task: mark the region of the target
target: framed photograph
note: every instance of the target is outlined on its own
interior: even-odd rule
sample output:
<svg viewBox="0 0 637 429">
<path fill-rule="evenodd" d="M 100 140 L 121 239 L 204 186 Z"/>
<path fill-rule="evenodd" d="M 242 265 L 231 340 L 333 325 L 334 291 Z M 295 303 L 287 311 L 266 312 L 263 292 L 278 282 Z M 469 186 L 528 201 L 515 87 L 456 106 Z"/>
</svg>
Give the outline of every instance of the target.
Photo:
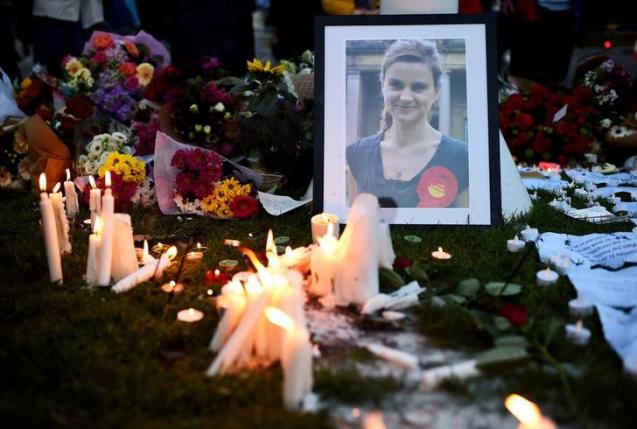
<svg viewBox="0 0 637 429">
<path fill-rule="evenodd" d="M 373 193 L 380 199 L 382 220 L 394 224 L 462 225 L 494 225 L 501 221 L 500 175 L 497 104 L 495 17 L 490 15 L 389 15 L 385 16 L 320 16 L 316 21 L 315 112 L 316 116 L 314 186 L 314 210 L 334 213 L 344 220 L 358 193 Z"/>
</svg>

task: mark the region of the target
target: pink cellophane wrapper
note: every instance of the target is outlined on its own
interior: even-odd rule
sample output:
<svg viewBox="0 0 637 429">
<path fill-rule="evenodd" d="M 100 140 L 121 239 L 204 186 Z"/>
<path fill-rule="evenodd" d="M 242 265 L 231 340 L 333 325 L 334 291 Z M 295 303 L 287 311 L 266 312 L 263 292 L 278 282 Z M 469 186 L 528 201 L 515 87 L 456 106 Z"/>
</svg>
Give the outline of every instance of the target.
<svg viewBox="0 0 637 429">
<path fill-rule="evenodd" d="M 187 150 L 196 148 L 208 150 L 178 142 L 162 132 L 158 131 L 156 135 L 154 170 L 155 187 L 158 204 L 162 213 L 174 215 L 181 214 L 189 214 L 181 211 L 173 201 L 175 189 L 175 183 L 178 169 L 170 165 L 172 158 L 176 151 L 183 149 Z M 229 163 L 247 179 L 255 182 L 256 186 L 259 187 L 263 180 L 262 175 L 246 167 L 241 166 L 218 154 L 225 162 Z"/>
</svg>

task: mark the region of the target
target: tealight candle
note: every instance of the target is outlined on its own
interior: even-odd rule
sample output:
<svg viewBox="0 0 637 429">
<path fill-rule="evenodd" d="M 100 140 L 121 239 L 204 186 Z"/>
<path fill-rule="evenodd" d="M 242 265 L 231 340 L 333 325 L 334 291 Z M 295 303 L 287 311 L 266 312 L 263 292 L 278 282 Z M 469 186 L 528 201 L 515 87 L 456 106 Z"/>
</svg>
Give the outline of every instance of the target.
<svg viewBox="0 0 637 429">
<path fill-rule="evenodd" d="M 312 237 L 313 243 L 317 244 L 317 239 L 325 235 L 328 231 L 328 225 L 333 225 L 332 229 L 332 233 L 337 239 L 339 235 L 339 218 L 334 214 L 325 213 L 321 213 L 316 215 L 311 218 L 311 225 Z"/>
<path fill-rule="evenodd" d="M 526 243 L 525 241 L 519 239 L 517 234 L 515 235 L 513 239 L 507 240 L 507 249 L 509 252 L 516 253 L 523 249 L 525 247 Z"/>
<path fill-rule="evenodd" d="M 202 252 L 207 250 L 207 247 L 202 245 L 200 242 L 197 242 L 195 247 L 196 251 L 200 251 Z"/>
<path fill-rule="evenodd" d="M 182 292 L 184 288 L 183 284 L 179 283 L 174 282 L 176 281 L 171 280 L 170 282 L 166 283 L 161 286 L 162 291 L 166 292 L 167 293 L 178 293 Z"/>
<path fill-rule="evenodd" d="M 557 427 L 553 421 L 542 415 L 540 409 L 536 404 L 517 394 L 512 394 L 507 397 L 505 401 L 505 406 L 508 410 L 520 423 L 517 429 L 557 429 Z"/>
<path fill-rule="evenodd" d="M 574 344 L 580 346 L 584 346 L 589 342 L 591 335 L 591 331 L 584 327 L 582 322 L 583 321 L 579 320 L 575 325 L 571 324 L 566 324 L 566 337 Z"/>
<path fill-rule="evenodd" d="M 559 277 L 558 273 L 554 271 L 547 267 L 545 270 L 541 270 L 536 273 L 536 284 L 539 286 L 548 286 L 556 284 Z"/>
<path fill-rule="evenodd" d="M 555 271 L 561 275 L 564 275 L 570 267 L 570 260 L 568 256 L 564 255 L 557 254 L 553 255 L 549 258 L 549 264 L 554 267 Z"/>
<path fill-rule="evenodd" d="M 578 296 L 578 298 L 569 301 L 569 311 L 571 315 L 578 317 L 586 317 L 591 315 L 594 310 L 594 306 L 589 302 Z"/>
<path fill-rule="evenodd" d="M 204 317 L 204 313 L 196 309 L 192 308 L 188 308 L 180 311 L 177 314 L 177 319 L 183 322 L 192 323 L 196 322 L 200 320 Z"/>
<path fill-rule="evenodd" d="M 155 253 L 163 253 L 169 246 L 169 245 L 159 242 L 152 247 L 152 251 Z"/>
<path fill-rule="evenodd" d="M 203 252 L 199 251 L 191 251 L 186 254 L 186 258 L 187 260 L 198 261 L 202 259 L 203 257 Z"/>
<path fill-rule="evenodd" d="M 443 260 L 448 260 L 452 258 L 451 254 L 445 251 L 444 251 L 442 247 L 437 247 L 439 248 L 435 251 L 431 253 L 431 256 L 436 259 Z"/>
<path fill-rule="evenodd" d="M 528 225 L 526 225 L 525 229 L 520 232 L 520 234 L 523 240 L 528 242 L 530 241 L 534 241 L 538 238 L 539 234 L 539 232 L 537 228 L 532 228 Z"/>
</svg>

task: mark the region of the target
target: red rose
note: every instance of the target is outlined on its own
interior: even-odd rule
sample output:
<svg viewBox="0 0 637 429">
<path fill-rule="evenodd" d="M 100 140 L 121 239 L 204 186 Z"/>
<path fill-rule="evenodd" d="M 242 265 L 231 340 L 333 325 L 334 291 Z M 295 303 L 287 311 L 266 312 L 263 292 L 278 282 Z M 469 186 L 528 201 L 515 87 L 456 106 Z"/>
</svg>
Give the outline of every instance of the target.
<svg viewBox="0 0 637 429">
<path fill-rule="evenodd" d="M 532 116 L 530 114 L 526 113 L 522 113 L 517 115 L 514 122 L 516 126 L 520 127 L 520 129 L 528 129 L 532 125 L 534 121 Z"/>
<path fill-rule="evenodd" d="M 257 201 L 254 197 L 246 195 L 241 195 L 233 198 L 229 205 L 231 211 L 236 218 L 246 218 L 252 216 L 257 213 L 258 206 Z"/>
<path fill-rule="evenodd" d="M 393 266 L 394 270 L 403 270 L 413 265 L 413 260 L 407 257 L 397 257 L 394 262 Z"/>
<path fill-rule="evenodd" d="M 64 115 L 59 115 L 58 118 L 62 130 L 66 132 L 70 132 L 74 130 L 75 126 L 78 124 L 78 120 L 73 117 Z"/>
<path fill-rule="evenodd" d="M 515 303 L 508 303 L 500 308 L 499 312 L 500 316 L 505 318 L 514 326 L 520 326 L 526 324 L 528 320 L 528 314 L 526 308 L 519 304 Z"/>
<path fill-rule="evenodd" d="M 538 154 L 542 154 L 550 151 L 552 145 L 550 139 L 546 137 L 543 133 L 537 133 L 533 140 L 532 147 L 534 151 Z"/>
<path fill-rule="evenodd" d="M 130 62 L 126 62 L 119 65 L 119 71 L 125 76 L 131 76 L 136 74 L 136 65 Z"/>
<path fill-rule="evenodd" d="M 69 114 L 78 119 L 85 119 L 89 117 L 93 114 L 93 105 L 85 98 L 81 96 L 75 96 L 70 99 L 66 104 L 65 113 Z"/>
</svg>

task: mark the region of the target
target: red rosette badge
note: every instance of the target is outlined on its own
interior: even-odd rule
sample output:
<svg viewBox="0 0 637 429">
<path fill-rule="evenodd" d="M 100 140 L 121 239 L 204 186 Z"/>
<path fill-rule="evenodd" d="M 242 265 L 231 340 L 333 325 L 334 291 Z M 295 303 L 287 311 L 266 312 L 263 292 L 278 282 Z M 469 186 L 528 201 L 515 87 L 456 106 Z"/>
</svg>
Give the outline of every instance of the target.
<svg viewBox="0 0 637 429">
<path fill-rule="evenodd" d="M 458 192 L 458 183 L 456 177 L 449 169 L 440 166 L 436 166 L 429 169 L 423 173 L 417 186 L 417 191 L 420 201 L 417 207 L 426 208 L 440 208 L 447 207 L 456 199 Z"/>
</svg>

